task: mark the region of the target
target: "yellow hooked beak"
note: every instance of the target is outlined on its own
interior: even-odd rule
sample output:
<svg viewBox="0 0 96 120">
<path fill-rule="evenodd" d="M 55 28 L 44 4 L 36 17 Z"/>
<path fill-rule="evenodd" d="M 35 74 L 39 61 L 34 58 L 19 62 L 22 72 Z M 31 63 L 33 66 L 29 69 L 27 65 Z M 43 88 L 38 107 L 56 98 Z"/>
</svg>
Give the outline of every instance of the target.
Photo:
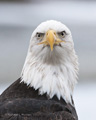
<svg viewBox="0 0 96 120">
<path fill-rule="evenodd" d="M 60 40 L 57 35 L 55 31 L 53 30 L 48 30 L 46 33 L 45 39 L 41 42 L 40 41 L 39 45 L 42 44 L 49 45 L 51 49 L 51 51 L 53 51 L 53 47 L 54 45 L 58 45 L 62 42 L 66 42 L 61 40 Z"/>
</svg>

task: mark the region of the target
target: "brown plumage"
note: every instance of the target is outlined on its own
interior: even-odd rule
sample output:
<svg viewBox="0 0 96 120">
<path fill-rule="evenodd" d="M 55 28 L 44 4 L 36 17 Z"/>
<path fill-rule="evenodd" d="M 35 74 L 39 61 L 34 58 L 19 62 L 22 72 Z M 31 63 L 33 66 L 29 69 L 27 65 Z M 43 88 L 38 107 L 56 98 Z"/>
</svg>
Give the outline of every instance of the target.
<svg viewBox="0 0 96 120">
<path fill-rule="evenodd" d="M 38 90 L 34 90 L 32 87 L 28 87 L 26 84 L 22 83 L 20 83 L 20 78 L 10 86 L 1 94 L 0 99 L 0 120 L 78 120 L 78 118 L 75 109 L 71 104 L 67 104 L 63 99 L 58 100 L 56 96 L 55 96 L 51 99 L 47 99 L 49 98 L 45 95 L 47 94 L 42 95 L 38 95 Z"/>
</svg>

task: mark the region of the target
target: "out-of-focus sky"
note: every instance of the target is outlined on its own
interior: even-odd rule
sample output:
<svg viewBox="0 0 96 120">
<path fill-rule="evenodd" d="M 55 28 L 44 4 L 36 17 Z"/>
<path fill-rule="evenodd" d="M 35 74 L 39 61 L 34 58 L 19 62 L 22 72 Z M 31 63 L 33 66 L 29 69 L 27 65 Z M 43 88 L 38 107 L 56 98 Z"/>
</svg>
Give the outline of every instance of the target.
<svg viewBox="0 0 96 120">
<path fill-rule="evenodd" d="M 95 102 L 96 98 L 96 94 L 95 96 L 96 90 L 96 37 L 96 2 L 91 0 L 86 0 L 82 1 L 78 0 L 19 0 L 12 0 L 0 0 L 0 93 L 11 83 L 15 81 L 20 75 L 25 59 L 26 56 L 30 38 L 33 31 L 41 22 L 51 19 L 54 19 L 60 21 L 68 26 L 72 33 L 75 46 L 75 49 L 79 59 L 80 66 L 79 79 L 78 84 L 75 91 L 75 97 L 76 101 L 77 111 L 81 119 L 79 120 L 93 120 L 95 114 L 94 112 L 88 111 L 91 117 L 87 117 L 81 114 L 85 111 L 88 110 L 88 106 L 89 104 L 89 109 L 93 108 L 91 103 Z M 94 111 L 96 111 L 96 106 L 92 105 L 94 106 Z M 92 99 L 88 101 L 87 102 L 88 97 Z M 91 94 L 92 91 L 95 94 Z M 85 104 L 85 107 L 82 106 Z M 83 102 L 84 99 L 84 104 Z"/>
</svg>

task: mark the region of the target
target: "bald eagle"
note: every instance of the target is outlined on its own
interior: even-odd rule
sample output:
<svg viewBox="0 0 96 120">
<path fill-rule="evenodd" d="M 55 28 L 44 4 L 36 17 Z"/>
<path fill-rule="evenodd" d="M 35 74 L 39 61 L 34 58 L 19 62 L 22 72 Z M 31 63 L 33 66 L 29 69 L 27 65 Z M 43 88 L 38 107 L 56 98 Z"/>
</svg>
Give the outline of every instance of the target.
<svg viewBox="0 0 96 120">
<path fill-rule="evenodd" d="M 77 81 L 78 71 L 78 59 L 74 49 L 74 44 L 72 38 L 71 32 L 70 31 L 65 25 L 58 21 L 53 20 L 49 20 L 42 23 L 33 31 L 30 42 L 28 52 L 23 69 L 22 70 L 20 78 L 17 80 L 11 85 L 1 94 L 0 99 L 0 120 L 78 120 L 78 119 L 73 100 L 73 93 L 74 87 Z"/>
</svg>

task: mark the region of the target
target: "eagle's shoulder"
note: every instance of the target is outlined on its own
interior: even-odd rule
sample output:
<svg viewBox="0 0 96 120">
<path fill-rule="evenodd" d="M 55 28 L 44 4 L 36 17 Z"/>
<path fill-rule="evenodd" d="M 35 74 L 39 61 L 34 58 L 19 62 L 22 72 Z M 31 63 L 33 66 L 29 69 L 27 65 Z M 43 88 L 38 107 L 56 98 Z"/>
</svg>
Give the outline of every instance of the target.
<svg viewBox="0 0 96 120">
<path fill-rule="evenodd" d="M 20 78 L 17 80 L 12 84 L 2 93 L 0 97 L 0 101 L 8 100 L 8 99 L 23 98 L 31 98 L 38 97 L 38 90 L 34 90 L 34 88 L 27 86 L 28 85 L 23 82 L 21 82 L 21 78 Z"/>
</svg>

